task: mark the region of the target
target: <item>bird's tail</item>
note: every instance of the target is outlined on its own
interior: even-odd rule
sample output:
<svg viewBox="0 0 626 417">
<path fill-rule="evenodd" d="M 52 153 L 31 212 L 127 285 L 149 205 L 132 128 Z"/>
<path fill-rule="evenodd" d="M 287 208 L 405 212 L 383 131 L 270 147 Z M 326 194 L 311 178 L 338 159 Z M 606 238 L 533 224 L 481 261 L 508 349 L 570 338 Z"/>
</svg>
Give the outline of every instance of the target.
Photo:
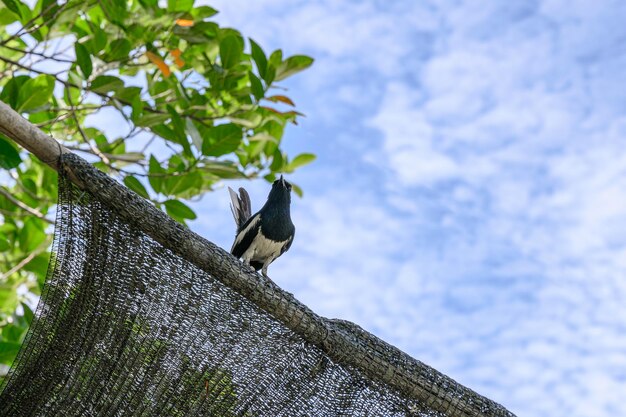
<svg viewBox="0 0 626 417">
<path fill-rule="evenodd" d="M 250 198 L 247 192 L 244 188 L 239 188 L 239 195 L 229 187 L 228 188 L 231 199 L 231 210 L 236 223 L 238 229 L 249 219 L 252 214 L 251 211 L 251 205 Z"/>
</svg>

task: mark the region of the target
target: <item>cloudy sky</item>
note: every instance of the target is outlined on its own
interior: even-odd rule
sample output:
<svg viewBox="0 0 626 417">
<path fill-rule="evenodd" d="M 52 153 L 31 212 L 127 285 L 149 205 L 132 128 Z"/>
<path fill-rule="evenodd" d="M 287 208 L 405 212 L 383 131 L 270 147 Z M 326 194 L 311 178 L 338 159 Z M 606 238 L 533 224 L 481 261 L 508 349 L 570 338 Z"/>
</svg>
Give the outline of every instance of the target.
<svg viewBox="0 0 626 417">
<path fill-rule="evenodd" d="M 308 117 L 288 130 L 284 144 L 290 153 L 315 152 L 319 160 L 289 177 L 306 191 L 303 199 L 294 198 L 292 212 L 298 235 L 290 252 L 270 267 L 270 277 L 323 316 L 350 319 L 416 357 L 522 416 L 626 416 L 626 63 L 626 1 L 495 0 L 491 1 L 350 1 L 224 0 L 208 2 L 221 11 L 216 20 L 257 40 L 267 52 L 281 47 L 287 55 L 304 53 L 316 58 L 315 66 L 287 82 L 288 94 Z M 227 191 L 208 194 L 196 208 L 205 215 L 192 226 L 197 232 L 229 249 L 235 228 L 229 213 Z M 260 181 L 248 185 L 257 210 L 265 200 L 269 185 Z"/>
</svg>

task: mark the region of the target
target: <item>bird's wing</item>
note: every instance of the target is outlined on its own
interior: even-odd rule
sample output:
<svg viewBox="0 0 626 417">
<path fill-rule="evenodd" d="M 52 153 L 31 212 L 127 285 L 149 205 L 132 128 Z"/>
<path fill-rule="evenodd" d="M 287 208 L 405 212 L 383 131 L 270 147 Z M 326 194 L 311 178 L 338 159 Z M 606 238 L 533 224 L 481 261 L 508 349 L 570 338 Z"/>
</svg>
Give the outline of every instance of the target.
<svg viewBox="0 0 626 417">
<path fill-rule="evenodd" d="M 230 252 L 239 259 L 250 246 L 257 235 L 260 231 L 260 214 L 257 213 L 246 221 L 238 232 Z"/>
<path fill-rule="evenodd" d="M 295 234 L 295 229 L 294 227 L 294 231 L 291 235 L 288 240 L 281 249 L 280 255 L 279 256 L 286 252 L 291 246 L 293 242 Z"/>
<path fill-rule="evenodd" d="M 251 207 L 250 198 L 248 194 L 244 188 L 239 188 L 240 195 L 239 195 L 229 187 L 228 188 L 231 200 L 231 211 L 239 231 L 242 227 L 251 216 Z"/>
</svg>

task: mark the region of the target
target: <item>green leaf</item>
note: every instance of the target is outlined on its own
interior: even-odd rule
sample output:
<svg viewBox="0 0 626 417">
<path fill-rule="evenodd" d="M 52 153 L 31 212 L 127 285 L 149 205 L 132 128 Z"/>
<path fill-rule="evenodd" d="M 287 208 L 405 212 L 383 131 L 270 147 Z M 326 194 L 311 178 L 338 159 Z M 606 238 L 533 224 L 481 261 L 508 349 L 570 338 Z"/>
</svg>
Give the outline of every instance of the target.
<svg viewBox="0 0 626 417">
<path fill-rule="evenodd" d="M 270 55 L 265 76 L 264 75 L 264 79 L 268 85 L 274 81 L 276 73 L 277 67 L 281 64 L 282 60 L 282 50 L 276 50 Z"/>
<path fill-rule="evenodd" d="M 154 175 L 149 176 L 149 182 L 151 186 L 156 193 L 160 193 L 162 188 L 163 178 L 162 174 L 165 174 L 165 171 L 153 155 L 151 155 L 149 162 L 149 173 Z"/>
<path fill-rule="evenodd" d="M 202 149 L 203 140 L 201 135 L 197 128 L 194 124 L 192 120 L 188 117 L 186 120 L 186 130 L 187 132 L 191 137 L 193 143 L 198 150 Z"/>
<path fill-rule="evenodd" d="M 269 66 L 276 68 L 279 66 L 282 61 L 282 51 L 283 50 L 280 49 L 273 51 L 269 58 L 268 65 Z"/>
<path fill-rule="evenodd" d="M 23 343 L 23 337 L 27 331 L 26 325 L 26 321 L 22 315 L 17 315 L 14 308 L 12 312 L 13 318 L 12 323 L 7 324 L 2 327 L 2 340 L 6 342 L 10 342 Z M 20 307 L 18 306 L 22 303 L 16 302 L 14 304 L 15 308 Z"/>
<path fill-rule="evenodd" d="M 259 112 L 255 111 L 244 112 L 240 113 L 235 116 L 230 116 L 229 120 L 241 126 L 245 127 L 249 129 L 254 129 L 258 127 L 263 121 L 263 116 Z"/>
<path fill-rule="evenodd" d="M 249 38 L 251 46 L 251 54 L 254 61 L 257 67 L 258 72 L 261 78 L 265 78 L 266 71 L 267 67 L 267 59 L 265 54 L 260 46 L 253 40 Z"/>
<path fill-rule="evenodd" d="M 1 137 L 0 138 L 0 167 L 8 170 L 17 167 L 21 163 L 21 159 L 19 153 L 11 143 Z"/>
<path fill-rule="evenodd" d="M 306 153 L 302 153 L 297 156 L 288 164 L 286 168 L 288 172 L 291 172 L 297 168 L 303 166 L 312 162 L 317 158 L 314 154 Z"/>
<path fill-rule="evenodd" d="M 16 291 L 12 286 L 6 285 L 0 285 L 0 314 L 2 313 L 9 314 L 13 313 L 18 304 L 18 299 Z"/>
<path fill-rule="evenodd" d="M 168 4 L 167 9 L 168 12 L 189 12 L 192 8 L 193 6 L 194 0 L 168 0 Z"/>
<path fill-rule="evenodd" d="M 1 341 L 0 344 L 0 363 L 7 365 L 11 364 L 17 355 L 21 347 L 21 343 Z"/>
<path fill-rule="evenodd" d="M 28 5 L 25 4 L 20 1 L 16 1 L 15 3 L 16 3 L 19 9 L 21 17 L 21 20 L 20 20 L 22 24 L 26 24 L 28 22 L 33 18 L 33 14 L 31 10 Z M 39 37 L 38 41 L 41 41 L 41 35 L 39 31 L 33 31 L 35 32 L 31 32 L 32 36 L 37 39 Z"/>
<path fill-rule="evenodd" d="M 125 102 L 132 103 L 136 100 L 140 100 L 141 87 L 133 86 L 125 87 L 116 91 L 114 97 L 120 100 Z"/>
<path fill-rule="evenodd" d="M 82 85 L 83 87 L 84 78 L 79 75 L 77 68 L 72 68 L 68 74 L 68 78 L 70 82 L 78 86 L 82 86 L 79 88 L 74 88 L 69 86 L 65 86 L 63 93 L 63 98 L 67 104 L 68 103 L 78 104 L 79 102 L 81 93 L 83 90 Z"/>
<path fill-rule="evenodd" d="M 279 65 L 276 71 L 275 81 L 279 81 L 284 79 L 311 66 L 314 60 L 310 57 L 302 55 L 296 55 L 288 58 Z"/>
<path fill-rule="evenodd" d="M 106 75 L 102 75 L 95 78 L 91 83 L 90 90 L 99 93 L 107 93 L 111 91 L 116 91 L 124 88 L 124 84 L 122 80 L 117 77 L 113 76 Z"/>
<path fill-rule="evenodd" d="M 251 90 L 254 96 L 257 100 L 259 100 L 264 97 L 265 92 L 262 83 L 256 75 L 250 71 L 248 74 L 250 81 L 251 86 Z"/>
<path fill-rule="evenodd" d="M 11 248 L 11 245 L 8 240 L 5 234 L 0 232 L 0 252 L 3 252 Z"/>
<path fill-rule="evenodd" d="M 2 1 L 8 9 L 17 15 L 21 18 L 23 17 L 18 6 L 18 5 L 15 0 L 2 0 Z"/>
<path fill-rule="evenodd" d="M 274 154 L 272 162 L 270 166 L 270 169 L 274 172 L 278 172 L 282 171 L 285 162 L 285 158 L 281 151 L 277 148 Z"/>
<path fill-rule="evenodd" d="M 0 8 L 0 26 L 6 26 L 20 19 L 20 16 L 6 8 Z"/>
<path fill-rule="evenodd" d="M 294 182 L 290 182 L 291 186 L 292 184 L 292 189 L 298 196 L 302 198 L 303 197 L 303 193 L 302 189 L 298 185 L 293 183 Z"/>
<path fill-rule="evenodd" d="M 164 124 L 159 124 L 151 127 L 151 131 L 161 137 L 171 142 L 175 143 L 179 143 L 180 141 L 175 131 Z"/>
<path fill-rule="evenodd" d="M 30 79 L 24 83 L 20 89 L 18 101 L 19 105 L 17 111 L 20 112 L 27 111 L 38 108 L 48 103 L 52 96 L 54 88 L 54 78 L 49 75 L 41 75 Z"/>
<path fill-rule="evenodd" d="M 185 175 L 169 178 L 176 181 L 170 184 L 169 194 L 174 195 L 178 197 L 187 198 L 190 196 L 187 191 L 193 188 L 197 189 L 202 187 L 202 179 L 201 175 L 197 172 L 192 172 Z"/>
<path fill-rule="evenodd" d="M 202 51 L 210 54 L 213 49 L 217 49 L 217 44 L 214 40 L 218 30 L 218 26 L 213 22 L 201 22 L 203 21 L 195 23 L 193 27 L 183 27 L 178 25 L 174 26 L 173 33 L 176 35 L 192 44 L 203 44 Z"/>
<path fill-rule="evenodd" d="M 112 22 L 122 26 L 124 21 L 128 15 L 127 6 L 126 0 L 99 0 L 98 3 L 102 9 L 106 18 Z"/>
<path fill-rule="evenodd" d="M 28 120 L 35 125 L 40 124 L 47 124 L 52 122 L 58 117 L 58 113 L 44 110 L 39 112 L 35 111 L 36 112 L 31 112 L 28 116 Z"/>
<path fill-rule="evenodd" d="M 75 49 L 76 59 L 77 63 L 83 74 L 86 79 L 91 75 L 93 67 L 92 68 L 92 63 L 90 55 L 86 47 L 82 44 L 77 42 L 75 45 Z"/>
<path fill-rule="evenodd" d="M 284 123 L 280 123 L 275 120 L 270 120 L 257 130 L 266 132 L 270 135 L 277 139 L 276 142 L 283 136 L 284 128 Z"/>
<path fill-rule="evenodd" d="M 34 258 L 24 266 L 24 269 L 30 272 L 32 272 L 41 277 L 46 277 L 49 261 L 49 252 L 45 252 L 40 254 Z"/>
<path fill-rule="evenodd" d="M 57 0 L 43 0 L 41 3 L 42 20 L 46 23 L 43 24 L 49 28 L 53 26 L 57 19 L 58 18 L 57 14 L 59 7 Z"/>
<path fill-rule="evenodd" d="M 22 251 L 26 253 L 32 252 L 34 250 L 42 243 L 43 243 L 46 237 L 41 220 L 33 217 L 29 217 L 24 220 L 24 225 L 19 232 L 19 245 Z"/>
<path fill-rule="evenodd" d="M 193 8 L 191 11 L 192 16 L 196 18 L 197 19 L 203 19 L 211 17 L 218 13 L 219 12 L 215 9 L 211 7 L 207 6 L 201 6 Z"/>
<path fill-rule="evenodd" d="M 146 127 L 151 127 L 162 123 L 170 119 L 170 114 L 152 113 L 147 113 L 138 118 L 135 122 L 137 126 Z"/>
<path fill-rule="evenodd" d="M 0 92 L 0 100 L 10 105 L 13 109 L 17 109 L 19 102 L 19 94 L 23 85 L 31 78 L 26 75 L 19 75 L 11 78 L 4 86 Z"/>
<path fill-rule="evenodd" d="M 142 197 L 148 199 L 149 195 L 146 189 L 142 183 L 135 177 L 131 175 L 127 175 L 123 180 L 125 185 L 130 189 Z"/>
<path fill-rule="evenodd" d="M 202 167 L 204 171 L 208 172 L 221 178 L 242 178 L 242 175 L 237 168 L 236 164 L 230 161 L 207 160 Z"/>
<path fill-rule="evenodd" d="M 178 200 L 168 200 L 164 202 L 167 213 L 172 217 L 178 220 L 181 219 L 195 219 L 198 217 L 193 210 L 183 203 Z"/>
<path fill-rule="evenodd" d="M 106 52 L 103 56 L 103 60 L 106 62 L 110 62 L 122 60 L 128 57 L 131 50 L 131 43 L 125 38 L 121 38 L 113 41 L 108 47 Z"/>
<path fill-rule="evenodd" d="M 84 43 L 84 45 L 92 55 L 96 55 L 106 47 L 108 40 L 106 32 L 97 26 L 91 23 L 90 28 L 93 34 L 91 35 L 89 40 Z"/>
<path fill-rule="evenodd" d="M 26 303 L 22 302 L 21 304 L 24 311 L 24 319 L 25 317 L 27 323 L 30 325 L 34 316 L 34 314 L 32 310 Z"/>
<path fill-rule="evenodd" d="M 173 130 L 177 139 L 177 143 L 179 143 L 183 148 L 185 154 L 189 156 L 193 156 L 191 149 L 187 136 L 185 129 L 185 123 L 181 117 L 178 113 L 172 106 L 168 105 L 167 109 L 171 117 L 171 127 Z"/>
<path fill-rule="evenodd" d="M 277 139 L 268 133 L 266 132 L 261 132 L 249 137 L 248 140 L 251 142 L 261 141 L 262 142 L 271 141 L 275 143 L 278 143 L 278 139 Z"/>
<path fill-rule="evenodd" d="M 222 67 L 229 69 L 235 66 L 240 62 L 243 51 L 243 44 L 240 38 L 232 35 L 228 35 L 220 43 L 220 56 Z"/>
<path fill-rule="evenodd" d="M 208 130 L 208 136 L 204 138 L 202 148 L 202 154 L 210 156 L 220 156 L 235 151 L 238 147 L 242 139 L 242 129 L 233 123 L 229 123 L 225 124 L 219 125 Z"/>
</svg>

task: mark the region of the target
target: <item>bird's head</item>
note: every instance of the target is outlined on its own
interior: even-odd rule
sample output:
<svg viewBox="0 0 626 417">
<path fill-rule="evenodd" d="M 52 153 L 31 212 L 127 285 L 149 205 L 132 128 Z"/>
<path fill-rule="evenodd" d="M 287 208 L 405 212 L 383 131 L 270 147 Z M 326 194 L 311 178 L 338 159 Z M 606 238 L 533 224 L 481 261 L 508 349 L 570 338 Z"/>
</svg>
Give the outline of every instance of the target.
<svg viewBox="0 0 626 417">
<path fill-rule="evenodd" d="M 281 202 L 286 202 L 288 205 L 290 202 L 290 194 L 292 189 L 292 185 L 287 181 L 281 175 L 279 179 L 275 180 L 272 185 L 272 188 L 270 192 L 268 197 L 268 201 Z"/>
</svg>

